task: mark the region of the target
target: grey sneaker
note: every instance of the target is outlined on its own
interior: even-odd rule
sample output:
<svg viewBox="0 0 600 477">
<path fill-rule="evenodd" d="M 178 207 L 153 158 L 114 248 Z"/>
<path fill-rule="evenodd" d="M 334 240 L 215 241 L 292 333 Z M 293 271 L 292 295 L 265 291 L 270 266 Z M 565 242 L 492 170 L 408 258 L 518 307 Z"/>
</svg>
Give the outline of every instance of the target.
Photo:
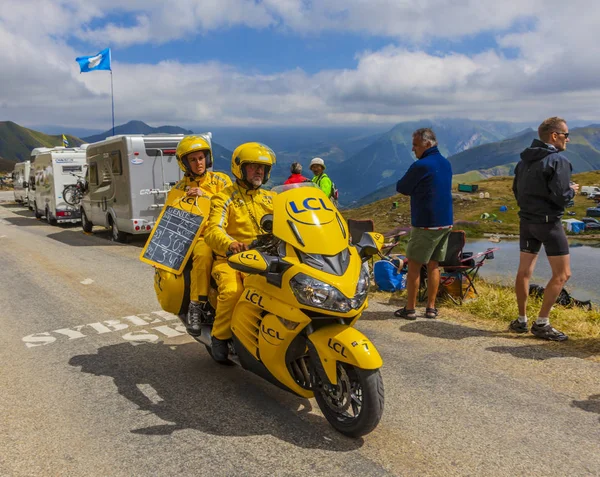
<svg viewBox="0 0 600 477">
<path fill-rule="evenodd" d="M 513 321 L 512 321 L 509 326 L 509 330 L 518 333 L 527 333 L 529 330 L 527 324 L 527 322 L 521 322 L 517 319 Z"/>
<path fill-rule="evenodd" d="M 532 334 L 540 338 L 552 341 L 557 341 L 559 342 L 568 340 L 568 336 L 562 332 L 558 331 L 549 324 L 543 325 L 539 325 L 534 323 L 531 328 Z"/>
<path fill-rule="evenodd" d="M 193 336 L 198 336 L 201 332 L 201 322 L 202 304 L 198 303 L 190 302 L 186 322 L 186 328 L 189 334 Z"/>
</svg>

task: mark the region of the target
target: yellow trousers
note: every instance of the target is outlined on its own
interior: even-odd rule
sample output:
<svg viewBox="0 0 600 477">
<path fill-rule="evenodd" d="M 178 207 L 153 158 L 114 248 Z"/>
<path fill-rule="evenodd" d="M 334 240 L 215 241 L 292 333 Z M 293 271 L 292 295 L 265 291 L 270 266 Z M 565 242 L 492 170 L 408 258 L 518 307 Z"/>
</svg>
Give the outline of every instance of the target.
<svg viewBox="0 0 600 477">
<path fill-rule="evenodd" d="M 190 299 L 193 301 L 207 301 L 207 298 L 210 284 L 211 270 L 213 262 L 212 251 L 205 242 L 203 237 L 199 237 L 192 253 L 193 264 L 190 279 Z"/>
<path fill-rule="evenodd" d="M 218 286 L 218 295 L 215 319 L 212 331 L 212 335 L 217 338 L 223 340 L 232 338 L 231 327 L 231 322 L 235 306 L 243 292 L 243 275 L 229 266 L 226 259 L 222 258 L 218 258 L 214 262 L 212 270 L 212 275 Z"/>
</svg>

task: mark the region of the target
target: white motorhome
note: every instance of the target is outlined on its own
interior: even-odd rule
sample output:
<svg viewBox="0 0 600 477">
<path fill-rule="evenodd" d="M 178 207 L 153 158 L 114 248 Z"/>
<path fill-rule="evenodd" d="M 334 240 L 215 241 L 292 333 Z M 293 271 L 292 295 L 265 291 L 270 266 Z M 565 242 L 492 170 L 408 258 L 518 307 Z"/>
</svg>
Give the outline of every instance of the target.
<svg viewBox="0 0 600 477">
<path fill-rule="evenodd" d="M 33 166 L 35 192 L 33 202 L 33 208 L 36 218 L 46 217 L 49 224 L 53 225 L 64 222 L 70 222 L 74 223 L 80 221 L 80 212 L 78 207 L 69 205 L 64 201 L 63 192 L 66 186 L 76 184 L 78 178 L 84 179 L 86 165 L 85 156 L 85 147 L 73 148 L 55 147 L 37 154 Z"/>
<path fill-rule="evenodd" d="M 14 190 L 14 197 L 16 202 L 25 204 L 28 200 L 28 196 L 29 186 L 28 182 L 30 177 L 30 160 L 22 162 L 16 163 L 12 175 Z"/>
<path fill-rule="evenodd" d="M 27 201 L 28 206 L 29 210 L 33 210 L 33 204 L 35 200 L 35 171 L 34 164 L 36 156 L 41 153 L 50 151 L 54 148 L 43 147 L 39 147 L 32 150 L 30 156 L 30 170 L 28 182 Z"/>
<path fill-rule="evenodd" d="M 87 232 L 91 232 L 94 225 L 108 227 L 111 231 L 112 239 L 119 242 L 126 241 L 128 234 L 149 234 L 164 204 L 168 191 L 183 177 L 183 173 L 179 167 L 175 156 L 176 148 L 183 135 L 159 134 L 155 135 L 117 135 L 89 145 L 86 152 L 87 162 L 87 190 L 81 202 L 82 228 Z"/>
<path fill-rule="evenodd" d="M 600 194 L 600 187 L 596 186 L 585 186 L 581 187 L 581 194 L 585 196 L 595 194 Z"/>
</svg>

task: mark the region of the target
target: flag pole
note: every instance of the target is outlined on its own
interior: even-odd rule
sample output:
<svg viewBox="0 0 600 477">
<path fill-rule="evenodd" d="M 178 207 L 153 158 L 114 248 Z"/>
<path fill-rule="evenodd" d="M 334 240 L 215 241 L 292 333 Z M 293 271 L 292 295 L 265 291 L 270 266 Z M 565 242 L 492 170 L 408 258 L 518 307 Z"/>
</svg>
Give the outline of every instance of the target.
<svg viewBox="0 0 600 477">
<path fill-rule="evenodd" d="M 111 94 L 112 114 L 112 134 L 114 137 L 115 133 L 115 129 L 114 110 L 114 97 L 113 80 L 113 76 L 112 69 L 110 70 L 111 88 Z"/>
</svg>

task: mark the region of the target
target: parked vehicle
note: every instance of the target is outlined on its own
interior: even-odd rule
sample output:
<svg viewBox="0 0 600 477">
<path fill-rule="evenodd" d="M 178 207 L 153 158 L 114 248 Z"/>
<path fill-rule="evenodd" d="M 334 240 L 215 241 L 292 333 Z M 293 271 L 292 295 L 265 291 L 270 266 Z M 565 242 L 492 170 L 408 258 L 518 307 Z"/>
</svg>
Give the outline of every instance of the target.
<svg viewBox="0 0 600 477">
<path fill-rule="evenodd" d="M 591 195 L 594 194 L 600 194 L 600 187 L 596 186 L 582 186 L 581 189 L 581 194 L 585 196 Z"/>
<path fill-rule="evenodd" d="M 29 184 L 29 179 L 31 166 L 29 159 L 27 161 L 16 163 L 12 175 L 14 191 L 14 198 L 17 203 L 27 204 L 28 200 Z"/>
<path fill-rule="evenodd" d="M 40 153 L 36 155 L 33 168 L 35 178 L 34 182 L 35 192 L 33 204 L 33 208 L 36 218 L 46 217 L 47 222 L 52 225 L 65 222 L 77 223 L 80 219 L 79 208 L 68 205 L 64 200 L 63 193 L 65 187 L 76 182 L 75 174 L 81 175 L 85 173 L 85 147 L 72 148 L 56 147 Z"/>
<path fill-rule="evenodd" d="M 30 173 L 28 183 L 28 191 L 27 195 L 28 199 L 27 202 L 29 210 L 33 210 L 33 206 L 35 199 L 35 170 L 34 166 L 35 162 L 35 158 L 40 154 L 44 152 L 49 152 L 55 148 L 41 147 L 32 149 L 30 156 Z M 63 149 L 62 147 L 57 147 L 56 150 Z"/>
<path fill-rule="evenodd" d="M 89 145 L 86 156 L 88 166 L 86 179 L 87 189 L 81 201 L 80 208 L 83 230 L 90 233 L 94 225 L 110 228 L 113 241 L 125 242 L 129 234 L 149 234 L 164 204 L 168 191 L 183 177 L 175 156 L 176 148 L 183 135 L 160 134 L 162 135 L 117 135 Z"/>
<path fill-rule="evenodd" d="M 587 216 L 590 217 L 600 217 L 600 207 L 593 207 L 591 208 L 587 208 L 586 213 Z"/>
<path fill-rule="evenodd" d="M 591 230 L 596 231 L 600 230 L 600 222 L 591 222 L 585 224 L 585 230 Z"/>
<path fill-rule="evenodd" d="M 580 219 L 580 220 L 586 224 L 586 226 L 591 223 L 598 224 L 600 225 L 600 220 L 592 217 L 584 217 Z"/>
</svg>

